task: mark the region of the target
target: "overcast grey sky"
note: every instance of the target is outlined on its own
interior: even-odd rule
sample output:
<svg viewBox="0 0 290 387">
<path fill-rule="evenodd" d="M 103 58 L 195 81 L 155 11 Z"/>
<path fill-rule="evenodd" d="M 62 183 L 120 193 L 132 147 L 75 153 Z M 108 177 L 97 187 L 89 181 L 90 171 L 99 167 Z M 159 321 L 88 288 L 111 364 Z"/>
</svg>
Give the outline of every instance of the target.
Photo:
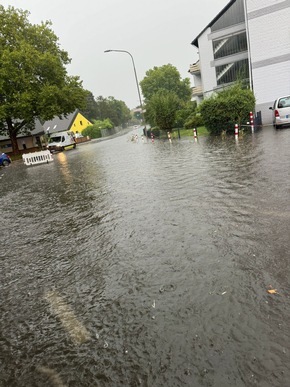
<svg viewBox="0 0 290 387">
<path fill-rule="evenodd" d="M 189 65 L 198 59 L 197 50 L 190 43 L 223 8 L 230 0 L 96 0 L 1 0 L 1 4 L 6 7 L 9 5 L 30 11 L 30 22 L 37 24 L 46 20 L 51 20 L 53 30 L 58 37 L 61 48 L 67 51 L 73 62 L 68 67 L 69 74 L 79 76 L 83 82 L 83 86 L 93 93 L 95 97 L 101 95 L 105 97 L 112 96 L 125 102 L 130 109 L 139 105 L 139 101 L 132 63 L 130 56 L 124 53 L 103 53 L 107 49 L 119 49 L 129 51 L 133 56 L 139 81 L 143 79 L 147 70 L 170 63 L 176 67 L 180 73 L 182 78 L 191 77 L 188 71 Z"/>
</svg>

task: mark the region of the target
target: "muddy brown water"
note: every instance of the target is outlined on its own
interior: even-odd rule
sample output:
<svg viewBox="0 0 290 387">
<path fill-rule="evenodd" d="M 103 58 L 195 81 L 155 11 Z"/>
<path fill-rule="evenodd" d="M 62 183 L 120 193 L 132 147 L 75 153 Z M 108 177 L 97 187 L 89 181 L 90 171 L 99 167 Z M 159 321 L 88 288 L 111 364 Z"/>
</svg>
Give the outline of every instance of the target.
<svg viewBox="0 0 290 387">
<path fill-rule="evenodd" d="M 200 138 L 198 144 L 191 138 L 143 143 L 129 141 L 127 135 L 99 143 L 92 142 L 54 156 L 54 163 L 28 167 L 17 161 L 0 171 L 1 228 L 0 269 L 0 386 L 42 387 L 51 386 L 205 386 L 228 387 L 236 386 L 287 387 L 290 382 L 290 129 L 276 131 L 271 127 L 257 133 L 244 135 L 237 143 L 234 138 Z M 277 289 L 278 294 L 268 294 L 268 289 Z"/>
</svg>

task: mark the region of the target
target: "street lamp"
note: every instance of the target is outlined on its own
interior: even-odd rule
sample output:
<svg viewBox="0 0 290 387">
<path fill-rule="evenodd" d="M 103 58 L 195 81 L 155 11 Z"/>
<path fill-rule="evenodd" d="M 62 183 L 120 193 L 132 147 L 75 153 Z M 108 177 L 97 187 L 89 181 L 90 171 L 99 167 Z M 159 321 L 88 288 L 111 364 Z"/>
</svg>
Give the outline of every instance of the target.
<svg viewBox="0 0 290 387">
<path fill-rule="evenodd" d="M 113 52 L 121 52 L 126 53 L 131 56 L 134 71 L 137 88 L 139 99 L 141 109 L 141 113 L 143 117 L 145 126 L 145 135 L 147 140 L 147 130 L 145 121 L 143 113 L 143 108 L 140 91 L 139 84 L 137 76 L 137 74 L 133 57 L 131 53 L 125 50 L 109 49 L 110 50 L 105 50 L 104 53 Z"/>
</svg>

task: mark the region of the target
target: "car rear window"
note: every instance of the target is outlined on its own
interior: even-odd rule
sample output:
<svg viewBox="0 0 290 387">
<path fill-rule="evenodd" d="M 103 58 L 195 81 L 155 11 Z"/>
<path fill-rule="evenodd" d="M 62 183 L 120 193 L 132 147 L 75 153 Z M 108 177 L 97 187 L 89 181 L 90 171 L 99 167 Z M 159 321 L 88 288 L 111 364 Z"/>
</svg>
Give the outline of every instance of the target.
<svg viewBox="0 0 290 387">
<path fill-rule="evenodd" d="M 278 102 L 278 108 L 289 107 L 290 107 L 290 96 L 288 96 L 286 97 L 280 98 Z"/>
</svg>

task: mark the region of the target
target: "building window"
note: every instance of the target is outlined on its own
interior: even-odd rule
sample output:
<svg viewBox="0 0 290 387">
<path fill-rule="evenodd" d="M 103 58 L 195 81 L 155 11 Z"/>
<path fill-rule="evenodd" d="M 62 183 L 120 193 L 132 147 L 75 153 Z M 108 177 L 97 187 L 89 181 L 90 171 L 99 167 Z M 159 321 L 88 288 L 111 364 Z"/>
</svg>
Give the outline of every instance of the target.
<svg viewBox="0 0 290 387">
<path fill-rule="evenodd" d="M 214 41 L 213 40 L 213 45 L 214 59 L 217 59 L 232 55 L 243 52 L 247 51 L 247 41 L 246 32 L 244 32 L 239 34 L 221 39 Z"/>
<path fill-rule="evenodd" d="M 244 59 L 246 60 L 243 60 L 216 67 L 216 69 L 217 85 L 221 85 L 231 83 L 240 80 L 249 80 L 249 68 L 248 59 Z"/>
<path fill-rule="evenodd" d="M 81 120 L 80 123 L 81 127 L 83 124 L 83 122 Z"/>
</svg>

